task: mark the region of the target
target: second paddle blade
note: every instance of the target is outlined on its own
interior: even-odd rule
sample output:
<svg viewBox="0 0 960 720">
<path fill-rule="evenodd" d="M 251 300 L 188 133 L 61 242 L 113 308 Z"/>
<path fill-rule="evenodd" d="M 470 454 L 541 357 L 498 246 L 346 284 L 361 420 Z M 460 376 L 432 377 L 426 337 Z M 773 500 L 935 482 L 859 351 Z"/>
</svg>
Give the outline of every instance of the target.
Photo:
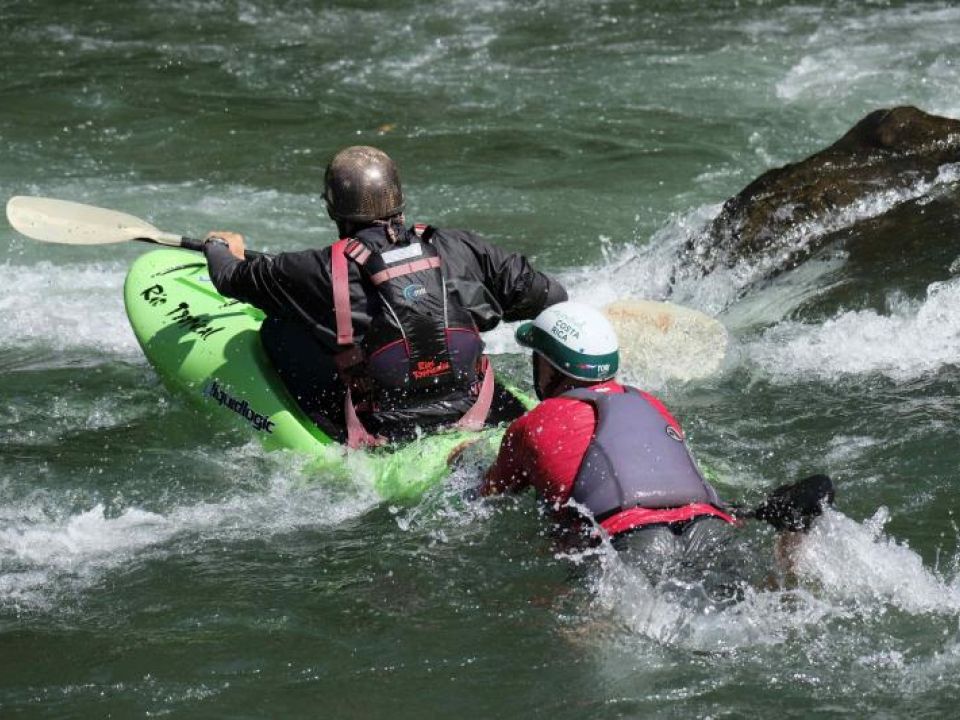
<svg viewBox="0 0 960 720">
<path fill-rule="evenodd" d="M 621 349 L 621 369 L 646 377 L 687 380 L 708 376 L 719 370 L 725 356 L 728 340 L 726 329 L 719 321 L 698 311 L 670 303 L 645 300 L 620 300 L 605 307 L 604 312 L 616 329 Z"/>
</svg>

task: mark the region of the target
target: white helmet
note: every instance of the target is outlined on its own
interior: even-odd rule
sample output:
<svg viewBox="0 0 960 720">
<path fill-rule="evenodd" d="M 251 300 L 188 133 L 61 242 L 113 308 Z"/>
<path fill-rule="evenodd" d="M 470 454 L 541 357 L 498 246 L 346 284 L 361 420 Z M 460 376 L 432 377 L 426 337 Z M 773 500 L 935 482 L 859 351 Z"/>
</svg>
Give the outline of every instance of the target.
<svg viewBox="0 0 960 720">
<path fill-rule="evenodd" d="M 549 307 L 543 311 L 531 322 L 524 323 L 516 330 L 516 338 L 519 343 L 539 353 L 555 368 L 564 374 L 579 380 L 600 381 L 611 379 L 617 374 L 619 363 L 619 348 L 616 333 L 607 318 L 599 310 L 576 302 L 562 302 Z"/>
</svg>

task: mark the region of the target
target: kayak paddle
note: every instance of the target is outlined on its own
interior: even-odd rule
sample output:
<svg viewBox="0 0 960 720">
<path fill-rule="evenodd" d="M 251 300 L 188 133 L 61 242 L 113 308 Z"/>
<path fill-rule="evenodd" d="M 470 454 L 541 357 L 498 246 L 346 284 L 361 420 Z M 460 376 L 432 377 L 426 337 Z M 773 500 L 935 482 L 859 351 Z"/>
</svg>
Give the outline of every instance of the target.
<svg viewBox="0 0 960 720">
<path fill-rule="evenodd" d="M 709 375 L 718 369 L 724 358 L 727 345 L 727 332 L 720 322 L 698 311 L 664 302 L 626 299 L 608 305 L 604 310 L 620 338 L 622 367 L 640 372 L 653 372 L 659 376 L 688 380 Z M 137 217 L 121 212 L 74 202 L 45 197 L 17 196 L 9 200 L 6 207 L 7 218 L 12 227 L 25 236 L 44 242 L 75 245 L 98 245 L 137 241 L 202 251 L 202 241 L 163 231 Z M 262 254 L 246 249 L 245 256 L 251 258 Z"/>
<path fill-rule="evenodd" d="M 141 219 L 125 213 L 69 201 L 43 197 L 15 196 L 8 201 L 6 208 L 7 219 L 15 230 L 32 239 L 51 243 L 77 245 L 99 245 L 133 241 L 147 242 L 202 252 L 203 242 L 173 233 L 162 231 Z M 248 258 L 261 254 L 246 250 Z"/>
<path fill-rule="evenodd" d="M 608 305 L 602 310 L 613 326 L 619 338 L 621 369 L 642 374 L 648 383 L 651 377 L 674 378 L 686 381 L 711 375 L 719 369 L 724 360 L 728 343 L 728 333 L 721 322 L 699 311 L 668 302 L 630 299 L 622 299 Z"/>
</svg>

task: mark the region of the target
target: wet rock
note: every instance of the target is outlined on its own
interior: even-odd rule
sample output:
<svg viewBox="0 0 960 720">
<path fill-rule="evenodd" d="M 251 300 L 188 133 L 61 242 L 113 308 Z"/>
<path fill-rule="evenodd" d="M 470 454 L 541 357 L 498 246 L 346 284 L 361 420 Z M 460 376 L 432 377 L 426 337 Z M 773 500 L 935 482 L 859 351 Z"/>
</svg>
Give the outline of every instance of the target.
<svg viewBox="0 0 960 720">
<path fill-rule="evenodd" d="M 806 321 L 821 321 L 841 310 L 870 310 L 886 312 L 890 298 L 897 295 L 917 300 L 924 298 L 931 284 L 948 280 L 960 271 L 960 193 L 951 193 L 932 198 L 922 198 L 904 203 L 883 214 L 826 236 L 820 256 L 843 252 L 845 262 L 834 278 L 825 278 L 825 286 L 798 309 L 795 316 Z"/>
<path fill-rule="evenodd" d="M 792 267 L 823 246 L 837 232 L 886 213 L 898 205 L 924 197 L 932 188 L 950 184 L 960 177 L 960 164 L 960 120 L 927 114 L 912 106 L 875 110 L 860 121 L 836 143 L 802 161 L 766 172 L 725 203 L 705 235 L 687 244 L 680 265 L 693 266 L 703 275 L 720 266 L 731 267 L 746 259 L 763 263 L 763 276 L 770 277 Z M 878 235 L 861 235 L 857 241 L 872 244 L 898 244 L 910 236 L 911 220 L 900 215 L 897 228 Z"/>
</svg>

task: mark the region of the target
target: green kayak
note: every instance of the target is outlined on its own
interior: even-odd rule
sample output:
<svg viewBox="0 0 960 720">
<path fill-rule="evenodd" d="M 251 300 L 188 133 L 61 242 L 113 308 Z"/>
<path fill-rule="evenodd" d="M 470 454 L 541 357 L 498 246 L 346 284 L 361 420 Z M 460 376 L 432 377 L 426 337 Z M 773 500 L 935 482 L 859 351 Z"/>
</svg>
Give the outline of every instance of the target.
<svg viewBox="0 0 960 720">
<path fill-rule="evenodd" d="M 363 476 L 371 479 L 380 496 L 390 499 L 414 498 L 449 474 L 448 457 L 465 440 L 482 440 L 493 445 L 498 444 L 503 428 L 492 428 L 480 432 L 454 431 L 427 435 L 411 442 L 367 451 L 348 451 L 329 437 L 302 412 L 274 370 L 260 342 L 258 330 L 265 315 L 255 307 L 219 295 L 208 277 L 206 262 L 195 253 L 164 248 L 140 256 L 127 274 L 124 290 L 126 313 L 145 355 L 172 392 L 183 395 L 218 421 L 250 430 L 268 449 L 285 448 L 312 456 L 311 470 L 326 476 Z M 517 394 L 529 406 L 531 401 Z"/>
</svg>

